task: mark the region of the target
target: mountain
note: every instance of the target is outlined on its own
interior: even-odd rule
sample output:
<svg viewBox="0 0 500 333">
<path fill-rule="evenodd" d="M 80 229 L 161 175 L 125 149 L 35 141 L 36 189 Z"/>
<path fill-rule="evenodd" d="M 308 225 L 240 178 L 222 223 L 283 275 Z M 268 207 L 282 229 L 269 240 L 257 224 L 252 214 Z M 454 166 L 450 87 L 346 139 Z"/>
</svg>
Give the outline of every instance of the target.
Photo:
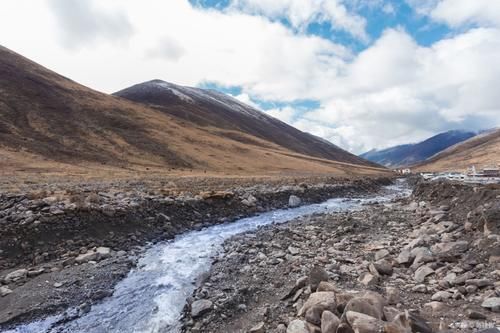
<svg viewBox="0 0 500 333">
<path fill-rule="evenodd" d="M 442 151 L 416 166 L 416 169 L 423 171 L 455 171 L 465 170 L 474 164 L 478 170 L 483 167 L 492 166 L 497 166 L 500 162 L 500 128 L 496 128 L 482 133 L 476 136 L 452 146 Z"/>
<path fill-rule="evenodd" d="M 325 140 L 303 132 L 232 97 L 217 91 L 190 87 L 181 86 L 159 80 L 152 80 L 125 89 L 113 94 L 135 102 L 141 103 L 211 131 L 219 135 L 235 140 L 241 140 L 233 131 L 247 134 L 275 144 L 300 154 L 357 164 L 372 166 L 376 165 L 345 151 Z"/>
<path fill-rule="evenodd" d="M 231 174 L 322 173 L 342 175 L 381 172 L 379 168 L 338 148 L 292 128 L 270 117 L 260 113 L 222 94 L 209 92 L 201 96 L 176 95 L 172 108 L 147 106 L 127 99 L 98 92 L 83 86 L 43 67 L 0 45 L 0 169 L 3 175 L 20 173 L 77 175 L 103 173 L 113 175 L 151 171 L 180 172 L 208 172 Z M 197 104 L 199 100 L 203 106 L 212 99 L 220 99 L 220 110 L 230 110 L 241 117 L 223 114 L 218 118 L 211 118 L 210 123 Z M 267 130 L 272 122 L 274 133 L 259 133 L 259 126 Z M 254 120 L 251 125 L 244 123 L 250 118 Z"/>
<path fill-rule="evenodd" d="M 443 150 L 455 144 L 466 140 L 476 135 L 477 133 L 457 130 L 453 130 L 447 132 L 441 133 L 419 143 L 413 144 L 405 144 L 381 150 L 373 150 L 365 153 L 360 156 L 371 161 L 390 167 L 407 166 L 421 162 Z"/>
</svg>

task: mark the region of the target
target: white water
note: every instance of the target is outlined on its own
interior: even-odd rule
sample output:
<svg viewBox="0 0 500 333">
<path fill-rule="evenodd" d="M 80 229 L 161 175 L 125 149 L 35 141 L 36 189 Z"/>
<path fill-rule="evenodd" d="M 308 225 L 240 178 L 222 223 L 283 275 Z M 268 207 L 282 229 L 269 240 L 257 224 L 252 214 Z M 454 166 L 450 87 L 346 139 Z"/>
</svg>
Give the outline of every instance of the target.
<svg viewBox="0 0 500 333">
<path fill-rule="evenodd" d="M 358 199 L 346 199 L 342 198 L 332 199 L 320 204 L 313 204 L 291 209 L 277 210 L 225 224 L 217 225 L 198 231 L 188 232 L 177 237 L 172 241 L 160 243 L 148 249 L 139 261 L 137 268 L 131 271 L 128 276 L 116 285 L 114 295 L 92 307 L 91 311 L 81 317 L 66 323 L 57 323 L 64 315 L 55 316 L 10 330 L 3 333 L 47 333 L 64 332 L 87 333 L 106 333 L 110 332 L 123 333 L 158 333 L 179 331 L 179 319 L 187 297 L 193 293 L 196 279 L 210 268 L 211 257 L 221 250 L 224 240 L 234 235 L 256 229 L 260 226 L 287 222 L 296 218 L 318 213 L 333 212 L 360 209 L 363 204 L 371 201 L 386 202 L 398 195 L 408 195 L 403 186 L 388 186 L 382 195 Z"/>
</svg>

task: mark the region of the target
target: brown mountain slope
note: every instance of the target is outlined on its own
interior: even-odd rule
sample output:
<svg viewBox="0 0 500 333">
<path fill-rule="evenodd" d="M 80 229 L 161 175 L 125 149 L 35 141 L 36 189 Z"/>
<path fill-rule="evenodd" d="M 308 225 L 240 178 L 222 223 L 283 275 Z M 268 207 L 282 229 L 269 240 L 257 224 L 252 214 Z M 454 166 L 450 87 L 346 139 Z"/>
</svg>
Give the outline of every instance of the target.
<svg viewBox="0 0 500 333">
<path fill-rule="evenodd" d="M 190 121 L 173 116 L 165 112 L 123 99 L 94 91 L 57 74 L 5 48 L 0 47 L 0 168 L 5 175 L 8 170 L 29 170 L 36 172 L 58 168 L 64 173 L 103 170 L 135 172 L 147 169 L 170 172 L 174 169 L 230 173 L 257 174 L 293 172 L 335 173 L 340 174 L 380 172 L 380 169 L 339 162 L 290 150 L 274 142 L 231 128 L 227 129 L 210 126 L 200 126 Z"/>
<path fill-rule="evenodd" d="M 207 128 L 212 127 L 245 133 L 279 145 L 295 152 L 312 156 L 350 163 L 372 166 L 377 166 L 376 164 L 349 153 L 327 141 L 301 131 L 271 116 L 218 91 L 181 86 L 159 80 L 153 80 L 127 88 L 116 93 L 114 95 L 151 106 L 169 114 Z M 216 134 L 227 135 L 223 130 Z M 237 139 L 230 135 L 231 139 Z"/>
<path fill-rule="evenodd" d="M 484 133 L 452 146 L 428 159 L 423 163 L 415 166 L 416 170 L 427 171 L 437 171 L 464 170 L 473 165 L 477 167 L 495 166 L 500 162 L 500 128 Z"/>
</svg>

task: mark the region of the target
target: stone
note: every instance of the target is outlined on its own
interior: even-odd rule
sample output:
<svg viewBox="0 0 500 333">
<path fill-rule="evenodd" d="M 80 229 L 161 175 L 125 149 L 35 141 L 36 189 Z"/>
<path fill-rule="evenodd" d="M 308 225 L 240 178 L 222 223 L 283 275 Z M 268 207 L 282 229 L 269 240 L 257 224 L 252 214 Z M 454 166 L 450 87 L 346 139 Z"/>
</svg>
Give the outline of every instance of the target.
<svg viewBox="0 0 500 333">
<path fill-rule="evenodd" d="M 302 201 L 301 200 L 298 196 L 292 195 L 289 198 L 289 207 L 298 207 L 300 205 Z"/>
<path fill-rule="evenodd" d="M 486 308 L 494 312 L 500 312 L 500 297 L 492 297 L 485 299 L 481 305 L 484 308 Z"/>
<path fill-rule="evenodd" d="M 368 272 L 365 272 L 361 274 L 361 275 L 358 279 L 359 282 L 365 286 L 373 286 L 377 284 L 378 280 L 378 278 L 372 274 Z"/>
<path fill-rule="evenodd" d="M 466 251 L 469 247 L 469 243 L 466 241 L 458 241 L 456 242 L 446 242 L 438 243 L 432 246 L 431 249 L 433 253 L 440 255 L 457 255 L 462 253 Z"/>
<path fill-rule="evenodd" d="M 427 288 L 425 284 L 421 284 L 414 286 L 412 289 L 413 292 L 424 293 L 425 293 L 427 292 Z"/>
<path fill-rule="evenodd" d="M 307 323 L 305 321 L 298 319 L 294 319 L 296 320 L 291 321 L 288 326 L 286 332 L 287 333 L 309 333 L 309 331 L 307 327 Z"/>
<path fill-rule="evenodd" d="M 324 291 L 319 292 L 315 292 L 310 295 L 308 299 L 300 309 L 298 312 L 298 316 L 304 316 L 307 311 L 311 309 L 311 311 L 317 313 L 318 310 L 323 309 L 320 311 L 328 310 L 332 312 L 336 312 L 336 301 L 334 292 Z M 309 313 L 310 316 L 315 313 Z M 321 313 L 318 315 L 321 316 Z"/>
<path fill-rule="evenodd" d="M 411 263 L 411 254 L 410 250 L 406 249 L 402 250 L 396 259 L 396 261 L 400 264 L 407 264 Z"/>
<path fill-rule="evenodd" d="M 1 286 L 0 289 L 0 297 L 4 297 L 12 293 L 12 290 L 7 287 L 3 286 Z"/>
<path fill-rule="evenodd" d="M 265 333 L 265 324 L 264 322 L 260 322 L 254 326 L 249 330 L 249 333 Z"/>
<path fill-rule="evenodd" d="M 333 313 L 329 311 L 325 311 L 322 313 L 321 320 L 321 333 L 336 333 L 337 329 L 341 322 L 339 318 Z"/>
<path fill-rule="evenodd" d="M 394 305 L 400 302 L 401 298 L 400 299 L 400 294 L 398 289 L 394 287 L 386 287 L 385 290 L 385 292 L 388 304 Z"/>
<path fill-rule="evenodd" d="M 468 309 L 466 312 L 466 314 L 469 319 L 478 320 L 483 320 L 487 319 L 487 316 L 480 312 L 473 309 Z"/>
<path fill-rule="evenodd" d="M 484 278 L 482 279 L 470 279 L 466 280 L 466 284 L 475 286 L 479 288 L 482 288 L 488 286 L 493 286 L 493 281 Z"/>
<path fill-rule="evenodd" d="M 378 319 L 383 319 L 383 309 L 378 306 L 368 299 L 363 297 L 355 297 L 349 301 L 346 305 L 344 310 L 344 314 L 349 311 L 359 313 Z"/>
<path fill-rule="evenodd" d="M 414 280 L 419 283 L 420 283 L 424 282 L 426 277 L 434 273 L 434 270 L 431 268 L 427 266 L 421 266 L 415 271 L 414 276 Z"/>
<path fill-rule="evenodd" d="M 317 291 L 328 291 L 339 292 L 339 290 L 333 283 L 324 281 L 321 281 L 318 286 L 316 290 Z"/>
<path fill-rule="evenodd" d="M 447 305 L 441 302 L 437 301 L 431 301 L 433 302 L 426 303 L 424 304 L 424 308 L 429 308 L 434 313 L 438 313 L 443 311 L 447 309 Z"/>
<path fill-rule="evenodd" d="M 59 282 L 55 282 L 53 286 L 56 288 L 59 288 L 63 286 L 63 283 Z"/>
<path fill-rule="evenodd" d="M 319 266 L 314 266 L 311 271 L 309 275 L 309 282 L 312 291 L 316 291 L 320 282 L 327 281 L 328 281 L 329 277 L 328 274 L 325 269 Z"/>
<path fill-rule="evenodd" d="M 279 324 L 276 328 L 276 333 L 286 333 L 287 331 L 287 327 L 283 324 Z"/>
<path fill-rule="evenodd" d="M 79 264 L 85 263 L 90 261 L 94 261 L 98 259 L 98 253 L 94 251 L 88 251 L 87 253 L 81 254 L 75 258 L 75 262 Z"/>
<path fill-rule="evenodd" d="M 373 263 L 374 268 L 376 269 L 379 274 L 384 275 L 392 275 L 393 273 L 393 268 L 391 262 L 388 260 L 383 259 Z"/>
<path fill-rule="evenodd" d="M 191 315 L 194 319 L 195 318 L 199 317 L 213 309 L 213 303 L 209 300 L 196 300 L 198 301 L 194 301 L 191 305 Z"/>
<path fill-rule="evenodd" d="M 452 296 L 452 294 L 446 291 L 439 291 L 435 293 L 431 296 L 432 301 L 445 301 L 451 298 Z"/>
<path fill-rule="evenodd" d="M 258 201 L 253 195 L 249 194 L 246 198 L 241 201 L 242 204 L 248 207 L 255 207 Z"/>
<path fill-rule="evenodd" d="M 336 333 L 355 333 L 353 329 L 352 329 L 348 323 L 341 323 L 337 329 Z"/>
<path fill-rule="evenodd" d="M 384 322 L 379 319 L 370 316 L 365 314 L 352 311 L 346 311 L 345 316 L 347 321 L 353 330 L 357 333 L 378 333 L 383 331 Z"/>
<path fill-rule="evenodd" d="M 6 283 L 16 282 L 19 281 L 24 280 L 27 278 L 28 270 L 26 269 L 20 269 L 15 271 L 14 271 L 6 275 L 4 279 Z"/>
<path fill-rule="evenodd" d="M 388 256 L 391 253 L 386 249 L 381 249 L 375 253 L 375 261 L 381 260 L 382 259 Z"/>
<path fill-rule="evenodd" d="M 107 247 L 98 247 L 95 252 L 97 253 L 97 260 L 105 259 L 110 257 L 111 255 L 111 249 Z"/>
</svg>

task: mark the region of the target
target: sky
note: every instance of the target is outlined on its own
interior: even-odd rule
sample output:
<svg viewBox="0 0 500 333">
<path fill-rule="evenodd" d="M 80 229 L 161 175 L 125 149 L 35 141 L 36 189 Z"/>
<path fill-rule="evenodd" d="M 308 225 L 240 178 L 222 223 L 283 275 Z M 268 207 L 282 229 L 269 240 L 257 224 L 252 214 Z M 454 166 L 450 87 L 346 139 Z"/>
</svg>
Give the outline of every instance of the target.
<svg viewBox="0 0 500 333">
<path fill-rule="evenodd" d="M 354 153 L 422 140 L 440 132 L 453 129 L 479 130 L 500 126 L 500 0 L 46 0 L 0 0 L 0 44 L 13 50 L 69 78 L 99 91 L 111 93 L 144 81 L 159 79 L 178 84 L 216 89 L 229 94 L 293 126 L 324 138 Z"/>
</svg>

